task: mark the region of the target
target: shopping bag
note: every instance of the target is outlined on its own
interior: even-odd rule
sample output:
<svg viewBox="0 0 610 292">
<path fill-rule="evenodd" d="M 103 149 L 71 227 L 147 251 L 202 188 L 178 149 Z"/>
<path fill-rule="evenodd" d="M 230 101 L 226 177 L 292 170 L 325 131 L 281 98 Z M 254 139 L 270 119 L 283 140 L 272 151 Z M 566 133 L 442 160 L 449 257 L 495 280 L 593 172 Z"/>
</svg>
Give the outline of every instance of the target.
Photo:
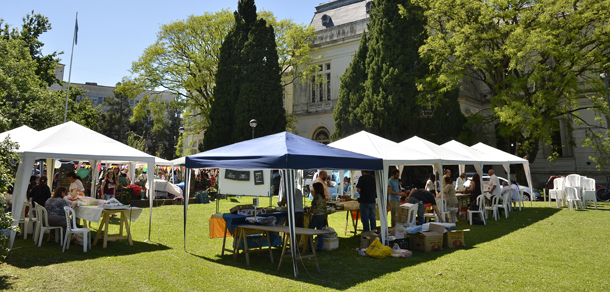
<svg viewBox="0 0 610 292">
<path fill-rule="evenodd" d="M 380 239 L 375 239 L 367 249 L 365 253 L 374 258 L 382 259 L 387 257 L 393 254 L 392 248 L 383 245 L 379 240 Z"/>
</svg>

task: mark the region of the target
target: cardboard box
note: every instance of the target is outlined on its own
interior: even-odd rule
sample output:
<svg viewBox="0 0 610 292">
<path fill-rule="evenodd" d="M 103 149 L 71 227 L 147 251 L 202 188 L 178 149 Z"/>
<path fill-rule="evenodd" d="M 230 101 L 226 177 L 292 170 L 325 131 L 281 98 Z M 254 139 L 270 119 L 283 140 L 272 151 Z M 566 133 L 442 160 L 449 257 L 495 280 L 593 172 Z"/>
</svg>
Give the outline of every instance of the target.
<svg viewBox="0 0 610 292">
<path fill-rule="evenodd" d="M 443 237 L 445 232 L 445 228 L 441 225 L 431 223 L 429 226 L 429 230 L 410 235 L 411 246 L 412 250 L 424 252 L 429 252 L 442 250 L 443 246 Z"/>
<path fill-rule="evenodd" d="M 323 250 L 327 250 L 326 251 L 337 249 L 339 246 L 339 239 L 337 238 L 324 238 L 323 241 Z"/>
<path fill-rule="evenodd" d="M 356 201 L 346 201 L 344 202 L 336 203 L 337 206 L 343 206 L 343 210 L 359 210 L 359 203 Z"/>
<path fill-rule="evenodd" d="M 254 206 L 251 204 L 247 204 L 249 205 L 240 205 L 234 206 L 234 207 L 230 209 L 230 213 L 236 214 L 238 210 L 247 209 L 254 209 Z"/>
<path fill-rule="evenodd" d="M 373 241 L 379 236 L 377 233 L 371 232 L 363 232 L 361 235 L 361 241 L 360 248 L 364 248 L 364 249 L 368 248 Z"/>
<path fill-rule="evenodd" d="M 398 209 L 397 214 L 403 215 L 407 216 L 409 211 L 409 209 L 412 204 L 406 203 L 407 204 L 402 204 Z"/>
<path fill-rule="evenodd" d="M 399 223 L 403 223 L 407 222 L 407 217 L 406 215 L 396 214 L 395 217 L 395 221 Z"/>
<path fill-rule="evenodd" d="M 452 230 L 454 231 L 449 231 L 444 234 L 443 245 L 444 248 L 459 248 L 465 246 L 464 233 L 464 231 L 470 231 L 468 230 Z"/>
</svg>

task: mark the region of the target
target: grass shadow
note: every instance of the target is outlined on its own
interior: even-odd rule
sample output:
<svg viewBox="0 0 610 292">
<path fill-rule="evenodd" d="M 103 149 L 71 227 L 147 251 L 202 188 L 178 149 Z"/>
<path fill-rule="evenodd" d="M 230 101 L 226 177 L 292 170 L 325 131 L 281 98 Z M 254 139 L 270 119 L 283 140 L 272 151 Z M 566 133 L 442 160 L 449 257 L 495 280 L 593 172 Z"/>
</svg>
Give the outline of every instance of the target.
<svg viewBox="0 0 610 292">
<path fill-rule="evenodd" d="M 103 241 L 101 240 L 94 246 L 85 253 L 82 246 L 71 243 L 69 248 L 62 253 L 62 247 L 59 243 L 51 242 L 46 242 L 46 235 L 40 248 L 32 242 L 31 236 L 24 240 L 23 237 L 15 239 L 12 252 L 10 257 L 5 259 L 5 262 L 13 266 L 26 269 L 38 266 L 45 266 L 76 261 L 81 261 L 107 257 L 125 256 L 146 253 L 161 251 L 171 249 L 167 245 L 149 242 L 133 241 L 133 246 L 129 245 L 127 240 L 108 242 L 107 248 L 103 248 Z"/>
<path fill-rule="evenodd" d="M 510 213 L 509 218 L 502 217 L 497 222 L 493 218 L 484 225 L 476 225 L 470 226 L 467 221 L 457 222 L 457 230 L 469 229 L 471 231 L 465 233 L 465 241 L 468 246 L 458 249 L 445 249 L 441 251 L 429 253 L 414 252 L 412 258 L 387 258 L 382 260 L 356 255 L 356 250 L 360 245 L 360 236 L 354 234 L 339 238 L 339 248 L 332 251 L 324 251 L 317 254 L 321 272 L 317 272 L 314 259 L 305 259 L 298 262 L 299 277 L 294 278 L 292 259 L 284 259 L 280 271 L 277 271 L 280 258 L 281 250 L 277 248 L 273 250 L 274 263 L 271 263 L 267 249 L 250 255 L 250 266 L 246 265 L 245 255 L 241 252 L 234 261 L 232 254 L 217 255 L 212 257 L 188 251 L 188 253 L 203 260 L 239 269 L 270 274 L 278 277 L 310 284 L 318 285 L 328 288 L 342 290 L 352 289 L 359 285 L 398 271 L 402 269 L 411 267 L 435 260 L 449 254 L 471 249 L 476 249 L 478 245 L 501 238 L 506 235 L 542 221 L 560 211 L 560 209 L 529 207 L 522 210 Z M 233 241 L 227 238 L 227 246 L 231 245 Z M 341 235 L 344 230 L 340 230 Z"/>
<path fill-rule="evenodd" d="M 9 279 L 12 277 L 5 275 L 0 275 L 0 290 L 8 290 L 13 288 L 12 282 L 11 284 L 9 281 Z"/>
</svg>

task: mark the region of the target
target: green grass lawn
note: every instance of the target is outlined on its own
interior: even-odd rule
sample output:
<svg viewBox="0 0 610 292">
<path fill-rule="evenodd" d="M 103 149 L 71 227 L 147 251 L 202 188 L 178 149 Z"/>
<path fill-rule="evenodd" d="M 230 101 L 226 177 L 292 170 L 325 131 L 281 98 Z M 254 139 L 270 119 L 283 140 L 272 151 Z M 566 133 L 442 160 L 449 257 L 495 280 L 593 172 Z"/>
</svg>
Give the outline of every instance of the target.
<svg viewBox="0 0 610 292">
<path fill-rule="evenodd" d="M 352 234 L 343 235 L 345 212 L 329 216 L 330 225 L 338 231 L 340 238 L 339 250 L 321 252 L 319 258 L 321 272 L 316 271 L 313 260 L 299 261 L 300 273 L 298 279 L 293 276 L 291 261 L 285 261 L 280 272 L 276 272 L 280 251 L 274 251 L 275 264 L 270 264 L 268 253 L 252 254 L 250 266 L 246 266 L 244 254 L 235 261 L 231 255 L 220 256 L 222 239 L 209 239 L 208 219 L 215 210 L 215 204 L 189 205 L 186 244 L 186 253 L 183 246 L 183 206 L 169 206 L 153 207 L 152 234 L 148 242 L 149 209 L 145 209 L 142 215 L 132 226 L 133 247 L 123 242 L 110 242 L 105 250 L 99 244 L 84 254 L 81 246 L 73 245 L 63 254 L 59 244 L 44 242 L 41 248 L 35 247 L 30 237 L 26 240 L 19 236 L 15 242 L 12 258 L 0 264 L 0 289 L 39 291 L 43 290 L 88 291 L 234 291 L 341 290 L 382 291 L 411 289 L 441 291 L 535 290 L 550 291 L 609 291 L 610 285 L 610 203 L 600 203 L 600 210 L 572 211 L 548 207 L 548 202 L 535 202 L 533 207 L 512 213 L 508 219 L 492 220 L 485 226 L 470 226 L 465 222 L 458 222 L 458 229 L 471 229 L 465 234 L 466 248 L 445 250 L 427 254 L 415 252 L 410 259 L 388 258 L 381 260 L 357 255 L 355 248 L 359 247 L 360 237 Z M 222 200 L 221 210 L 228 211 L 233 205 L 248 203 L 250 199 L 244 198 L 232 201 Z"/>
</svg>

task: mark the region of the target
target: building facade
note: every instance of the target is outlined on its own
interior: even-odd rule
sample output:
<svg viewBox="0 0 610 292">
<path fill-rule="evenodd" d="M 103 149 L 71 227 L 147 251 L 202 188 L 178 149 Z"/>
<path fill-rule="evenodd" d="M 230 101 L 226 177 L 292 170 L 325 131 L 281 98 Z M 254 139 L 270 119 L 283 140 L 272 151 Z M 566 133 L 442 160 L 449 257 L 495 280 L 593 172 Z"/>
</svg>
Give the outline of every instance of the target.
<svg viewBox="0 0 610 292">
<path fill-rule="evenodd" d="M 362 33 L 366 30 L 369 19 L 370 0 L 335 0 L 318 5 L 310 25 L 315 27 L 318 35 L 312 46 L 318 50 L 312 56 L 318 58 L 314 63 L 319 66 L 317 74 L 306 83 L 295 81 L 293 85 L 290 100 L 286 102 L 287 107 L 291 104 L 292 113 L 297 116 L 296 133 L 301 136 L 324 143 L 330 143 L 330 136 L 335 130 L 333 114 L 339 95 L 340 78 L 351 62 L 358 48 Z M 591 148 L 581 147 L 579 141 L 585 138 L 585 126 L 561 119 L 557 119 L 560 131 L 548 134 L 553 137 L 553 145 L 542 145 L 531 168 L 534 186 L 540 189 L 551 175 L 564 175 L 576 173 L 593 178 L 600 182 L 605 181 L 605 175 L 597 170 L 594 163 L 588 157 L 593 155 Z M 460 85 L 460 96 L 458 100 L 463 114 L 479 113 L 483 115 L 491 115 L 491 110 L 487 98 L 488 93 L 482 85 L 464 79 Z M 480 129 L 481 135 L 477 135 L 478 141 L 508 151 L 515 150 L 515 143 L 508 141 L 501 141 L 496 133 L 496 124 L 492 123 Z M 580 110 L 580 117 L 590 123 L 595 124 L 595 113 L 589 110 Z M 554 149 L 560 154 L 554 163 L 546 159 L 552 154 Z M 590 102 L 583 98 L 580 103 L 584 108 Z M 502 169 L 495 169 L 501 177 L 506 175 Z"/>
</svg>

